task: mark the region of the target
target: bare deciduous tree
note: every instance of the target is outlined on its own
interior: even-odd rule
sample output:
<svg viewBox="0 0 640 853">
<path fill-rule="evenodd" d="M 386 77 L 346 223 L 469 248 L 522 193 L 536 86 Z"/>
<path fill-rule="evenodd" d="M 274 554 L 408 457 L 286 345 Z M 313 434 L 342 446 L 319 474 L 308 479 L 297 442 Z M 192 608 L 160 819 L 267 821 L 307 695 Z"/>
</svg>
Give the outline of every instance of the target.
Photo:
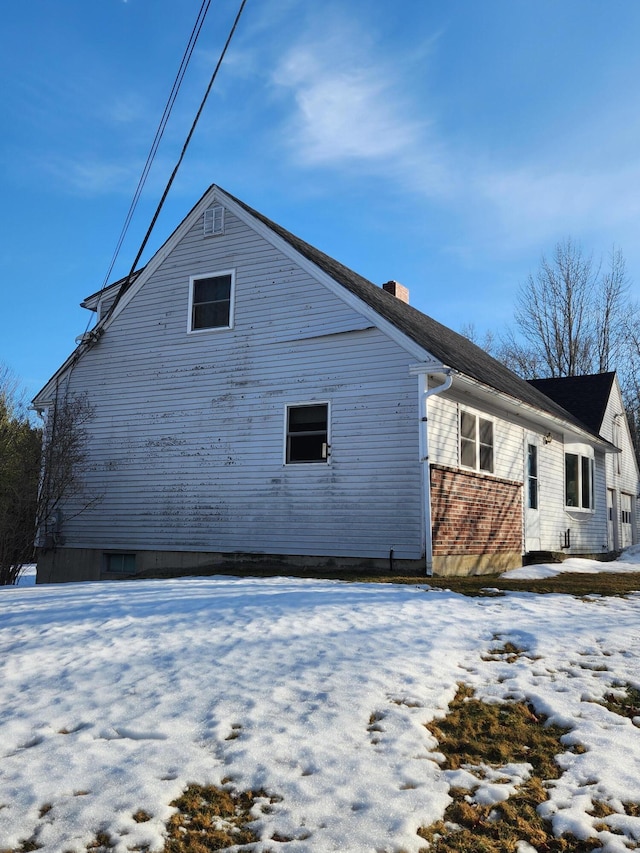
<svg viewBox="0 0 640 853">
<path fill-rule="evenodd" d="M 47 412 L 44 432 L 31 424 L 18 383 L 8 368 L 0 367 L 0 585 L 16 584 L 24 564 L 34 559 L 36 541 L 41 548 L 50 549 L 62 543 L 62 506 L 72 506 L 71 517 L 77 515 L 97 502 L 101 498 L 87 491 L 84 478 L 87 466 L 87 423 L 93 415 L 93 409 L 85 395 L 71 395 L 58 389 Z"/>
<path fill-rule="evenodd" d="M 640 457 L 640 307 L 631 303 L 625 261 L 620 249 L 613 246 L 606 265 L 584 254 L 580 246 L 569 238 L 557 244 L 550 260 L 543 256 L 539 268 L 520 288 L 516 298 L 515 327 L 507 331 L 492 354 L 525 379 L 573 376 L 617 370 L 630 426 L 636 437 L 636 451 Z"/>
<path fill-rule="evenodd" d="M 38 545 L 47 550 L 63 544 L 63 509 L 72 505 L 71 513 L 67 518 L 73 518 L 100 501 L 101 496 L 90 493 L 87 489 L 84 476 L 87 469 L 87 448 L 88 434 L 86 426 L 93 416 L 93 407 L 85 394 L 71 394 L 56 387 L 55 397 L 46 414 L 43 445 L 42 470 L 36 522 Z"/>
<path fill-rule="evenodd" d="M 623 326 L 627 345 L 624 352 L 625 368 L 622 372 L 621 384 L 625 401 L 625 407 L 632 438 L 638 459 L 640 462 L 640 305 L 635 305 L 626 315 Z"/>
<path fill-rule="evenodd" d="M 607 372 L 617 367 L 628 348 L 628 332 L 626 328 L 627 321 L 630 317 L 629 308 L 629 282 L 626 270 L 626 262 L 620 249 L 613 247 L 609 257 L 609 267 L 602 273 L 598 295 L 595 300 L 595 315 L 594 330 L 597 366 L 597 373 Z"/>
<path fill-rule="evenodd" d="M 591 256 L 585 256 L 580 247 L 569 238 L 556 245 L 551 261 L 543 255 L 538 271 L 529 277 L 516 296 L 515 323 L 536 364 L 543 364 L 546 375 L 552 377 L 573 376 L 593 372 L 601 350 L 608 349 L 601 340 L 597 316 L 600 312 L 601 295 L 600 266 L 595 267 Z M 616 305 L 606 304 L 609 312 L 614 311 Z"/>
<path fill-rule="evenodd" d="M 41 432 L 31 425 L 20 393 L 19 384 L 12 373 L 5 365 L 0 370 L 0 585 L 8 585 L 17 583 L 24 564 L 33 559 L 35 521 L 37 512 L 41 446 Z"/>
<path fill-rule="evenodd" d="M 460 334 L 481 348 L 486 352 L 493 355 L 496 345 L 496 341 L 494 333 L 490 330 L 485 331 L 481 338 L 474 323 L 470 322 L 463 325 L 460 331 Z"/>
</svg>

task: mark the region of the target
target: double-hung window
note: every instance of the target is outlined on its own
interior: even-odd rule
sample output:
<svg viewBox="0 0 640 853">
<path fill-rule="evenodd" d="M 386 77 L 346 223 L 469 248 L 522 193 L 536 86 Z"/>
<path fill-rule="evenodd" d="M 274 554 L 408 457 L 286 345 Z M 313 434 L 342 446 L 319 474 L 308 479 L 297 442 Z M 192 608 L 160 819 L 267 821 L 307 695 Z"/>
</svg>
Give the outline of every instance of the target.
<svg viewBox="0 0 640 853">
<path fill-rule="evenodd" d="M 286 406 L 286 463 L 302 463 L 327 462 L 329 457 L 328 428 L 328 403 L 311 403 L 307 404 Z"/>
<path fill-rule="evenodd" d="M 565 505 L 570 508 L 583 509 L 594 509 L 593 473 L 593 460 L 589 457 L 574 453 L 565 453 Z"/>
<path fill-rule="evenodd" d="M 462 466 L 476 470 L 492 473 L 494 466 L 494 435 L 493 422 L 467 411 L 463 410 L 460 413 L 460 461 Z"/>
<path fill-rule="evenodd" d="M 190 280 L 189 309 L 189 332 L 197 332 L 215 329 L 231 328 L 233 324 L 233 314 L 235 279 L 235 273 L 232 269 L 222 272 L 204 276 L 192 276 Z"/>
</svg>

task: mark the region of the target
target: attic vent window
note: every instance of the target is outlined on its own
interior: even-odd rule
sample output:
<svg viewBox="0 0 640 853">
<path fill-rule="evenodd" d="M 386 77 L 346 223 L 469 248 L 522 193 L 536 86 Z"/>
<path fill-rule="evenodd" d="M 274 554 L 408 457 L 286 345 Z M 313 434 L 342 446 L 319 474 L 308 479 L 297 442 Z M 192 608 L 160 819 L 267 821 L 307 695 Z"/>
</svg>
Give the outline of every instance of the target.
<svg viewBox="0 0 640 853">
<path fill-rule="evenodd" d="M 204 211 L 204 236 L 216 236 L 224 234 L 224 206 L 218 205 Z"/>
</svg>

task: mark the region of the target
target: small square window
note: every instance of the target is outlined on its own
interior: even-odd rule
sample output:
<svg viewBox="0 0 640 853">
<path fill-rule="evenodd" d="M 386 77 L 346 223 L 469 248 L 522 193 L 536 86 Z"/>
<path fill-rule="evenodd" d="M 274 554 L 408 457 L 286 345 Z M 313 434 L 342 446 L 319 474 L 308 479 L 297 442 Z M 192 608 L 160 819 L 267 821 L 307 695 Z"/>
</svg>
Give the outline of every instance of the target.
<svg viewBox="0 0 640 853">
<path fill-rule="evenodd" d="M 327 462 L 329 454 L 328 433 L 328 404 L 309 404 L 287 407 L 286 463 Z"/>
<path fill-rule="evenodd" d="M 230 328 L 233 324 L 233 304 L 235 277 L 233 271 L 227 271 L 219 274 L 203 277 L 192 277 L 190 283 L 190 304 L 189 331 L 202 331 L 211 329 Z"/>
</svg>

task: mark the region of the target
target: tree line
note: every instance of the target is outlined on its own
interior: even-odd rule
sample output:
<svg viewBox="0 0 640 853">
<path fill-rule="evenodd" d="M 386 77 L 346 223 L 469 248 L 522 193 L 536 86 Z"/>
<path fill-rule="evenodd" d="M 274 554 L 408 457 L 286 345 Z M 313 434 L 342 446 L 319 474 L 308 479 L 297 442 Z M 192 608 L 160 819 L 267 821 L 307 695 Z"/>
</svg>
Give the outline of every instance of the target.
<svg viewBox="0 0 640 853">
<path fill-rule="evenodd" d="M 480 341 L 472 324 L 462 328 L 462 334 L 478 344 L 524 379 L 567 377 L 616 371 L 621 387 L 628 421 L 637 456 L 640 461 L 640 305 L 632 299 L 625 259 L 620 249 L 613 247 L 607 258 L 597 260 L 570 237 L 556 244 L 550 256 L 543 255 L 539 267 L 519 286 L 515 299 L 513 324 L 501 335 L 488 331 Z"/>
</svg>

